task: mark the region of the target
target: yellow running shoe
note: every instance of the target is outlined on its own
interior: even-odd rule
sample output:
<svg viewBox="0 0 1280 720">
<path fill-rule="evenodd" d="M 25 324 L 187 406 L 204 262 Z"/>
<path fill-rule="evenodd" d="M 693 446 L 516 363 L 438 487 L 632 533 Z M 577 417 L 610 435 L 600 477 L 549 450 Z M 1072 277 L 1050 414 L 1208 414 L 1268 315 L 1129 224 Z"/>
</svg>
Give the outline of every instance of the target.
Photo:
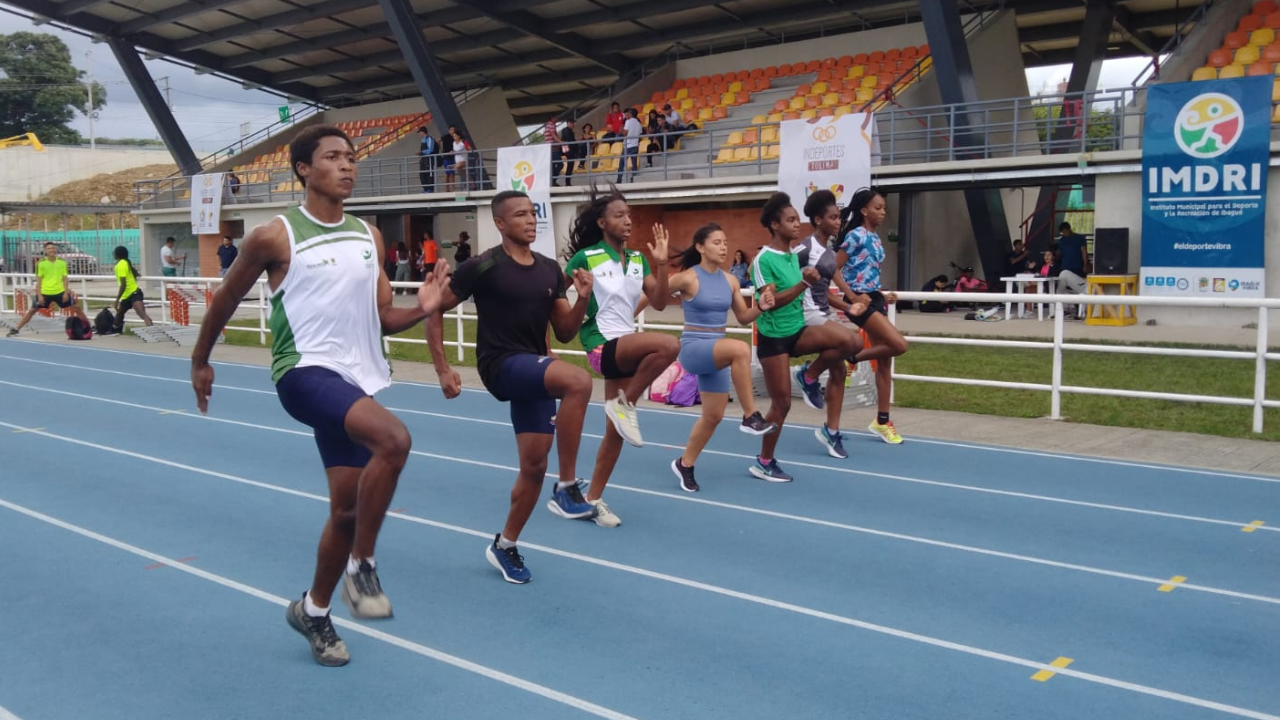
<svg viewBox="0 0 1280 720">
<path fill-rule="evenodd" d="M 891 420 L 883 424 L 873 421 L 868 427 L 869 430 L 877 435 L 885 442 L 891 444 L 899 444 L 903 443 L 903 439 L 896 430 L 895 426 Z"/>
</svg>

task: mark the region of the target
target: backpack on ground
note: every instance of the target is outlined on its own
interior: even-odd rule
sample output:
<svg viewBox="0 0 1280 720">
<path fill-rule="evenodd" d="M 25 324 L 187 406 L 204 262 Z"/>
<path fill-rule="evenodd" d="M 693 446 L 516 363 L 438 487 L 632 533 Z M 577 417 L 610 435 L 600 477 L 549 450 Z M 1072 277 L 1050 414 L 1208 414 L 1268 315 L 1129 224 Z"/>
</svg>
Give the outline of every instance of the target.
<svg viewBox="0 0 1280 720">
<path fill-rule="evenodd" d="M 657 377 L 650 386 L 650 400 L 656 402 L 667 402 L 668 396 L 672 388 L 680 378 L 685 377 L 685 372 L 679 362 L 674 362 Z"/>
<path fill-rule="evenodd" d="M 110 333 L 114 326 L 114 316 L 110 308 L 104 307 L 94 319 L 94 328 L 98 335 L 105 335 Z"/>
<path fill-rule="evenodd" d="M 68 317 L 65 324 L 65 330 L 68 337 L 73 340 L 88 340 L 92 338 L 93 332 L 89 325 L 77 316 Z"/>
<path fill-rule="evenodd" d="M 667 403 L 675 406 L 688 407 L 700 404 L 700 394 L 698 388 L 696 375 L 687 374 L 682 377 L 672 386 L 667 398 Z"/>
</svg>

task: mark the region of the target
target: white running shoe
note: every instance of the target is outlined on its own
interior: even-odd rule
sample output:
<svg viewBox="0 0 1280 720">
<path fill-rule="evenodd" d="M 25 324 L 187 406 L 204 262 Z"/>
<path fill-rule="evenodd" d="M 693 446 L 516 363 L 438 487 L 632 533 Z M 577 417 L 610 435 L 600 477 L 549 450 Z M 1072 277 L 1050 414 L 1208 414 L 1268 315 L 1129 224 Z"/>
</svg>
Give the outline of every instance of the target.
<svg viewBox="0 0 1280 720">
<path fill-rule="evenodd" d="M 602 499 L 594 501 L 586 501 L 596 508 L 597 512 L 594 518 L 595 523 L 599 526 L 609 528 L 614 528 L 621 525 L 621 519 L 609 509 L 608 506 Z"/>
<path fill-rule="evenodd" d="M 605 409 L 606 415 L 614 427 L 626 442 L 636 447 L 643 447 L 644 443 L 638 425 L 638 416 L 635 406 L 628 402 L 623 391 L 619 390 L 617 398 L 605 401 Z"/>
</svg>

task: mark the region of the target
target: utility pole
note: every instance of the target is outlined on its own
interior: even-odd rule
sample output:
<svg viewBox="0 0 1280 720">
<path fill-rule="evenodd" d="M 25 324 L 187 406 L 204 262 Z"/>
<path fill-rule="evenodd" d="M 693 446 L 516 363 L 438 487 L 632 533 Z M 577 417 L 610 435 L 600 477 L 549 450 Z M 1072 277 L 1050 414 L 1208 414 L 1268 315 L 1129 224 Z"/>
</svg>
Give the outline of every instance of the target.
<svg viewBox="0 0 1280 720">
<path fill-rule="evenodd" d="M 169 76 L 164 77 L 159 79 L 159 82 L 164 82 L 164 91 L 166 104 L 171 112 L 173 109 L 170 92 Z"/>
<path fill-rule="evenodd" d="M 94 128 L 94 124 L 96 113 L 94 106 L 93 93 L 93 78 L 92 49 L 88 49 L 86 53 L 88 69 L 88 105 L 86 109 L 86 114 L 88 118 L 89 128 L 90 144 L 91 150 L 96 148 L 96 141 Z"/>
</svg>

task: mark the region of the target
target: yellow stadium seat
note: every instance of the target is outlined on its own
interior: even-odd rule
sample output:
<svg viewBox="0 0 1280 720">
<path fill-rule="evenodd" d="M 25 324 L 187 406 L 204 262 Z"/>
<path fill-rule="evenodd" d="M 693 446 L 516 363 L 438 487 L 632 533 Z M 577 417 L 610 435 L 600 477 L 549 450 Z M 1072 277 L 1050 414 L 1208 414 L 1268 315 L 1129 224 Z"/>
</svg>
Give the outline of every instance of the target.
<svg viewBox="0 0 1280 720">
<path fill-rule="evenodd" d="M 751 124 L 756 125 L 761 125 L 766 124 L 767 120 L 766 115 L 760 114 L 752 116 Z"/>
<path fill-rule="evenodd" d="M 853 113 L 852 112 L 852 108 L 847 105 L 841 105 L 836 107 L 834 113 L 835 117 L 839 117 Z"/>
<path fill-rule="evenodd" d="M 819 95 L 824 94 L 827 90 L 827 83 L 822 81 L 813 83 L 810 93 Z"/>
<path fill-rule="evenodd" d="M 861 81 L 861 87 L 868 88 L 875 88 L 878 83 L 878 77 L 873 75 L 869 76 L 864 76 Z"/>
<path fill-rule="evenodd" d="M 647 116 L 650 111 L 655 109 L 655 105 L 651 102 L 647 102 L 642 108 L 639 115 Z"/>
<path fill-rule="evenodd" d="M 733 93 L 727 92 L 722 94 L 720 100 L 720 104 L 724 105 L 728 105 L 734 102 L 736 95 Z"/>
<path fill-rule="evenodd" d="M 1245 77 L 1245 71 L 1243 66 L 1235 63 L 1233 63 L 1224 67 L 1219 70 L 1219 79 Z"/>
<path fill-rule="evenodd" d="M 759 148 L 754 146 L 747 147 L 745 146 L 734 149 L 734 162 L 741 162 L 754 161 L 759 158 Z"/>
<path fill-rule="evenodd" d="M 743 90 L 743 84 L 739 80 L 729 84 L 728 92 L 735 94 Z"/>
<path fill-rule="evenodd" d="M 825 93 L 822 98 L 820 107 L 833 107 L 839 103 L 839 95 L 836 93 Z"/>
<path fill-rule="evenodd" d="M 794 111 L 803 110 L 806 104 L 805 97 L 801 96 L 796 96 L 791 99 L 789 109 Z"/>
<path fill-rule="evenodd" d="M 864 74 L 866 69 L 864 65 L 855 65 L 848 68 L 846 79 L 861 78 Z"/>
<path fill-rule="evenodd" d="M 863 103 L 871 101 L 874 96 L 874 88 L 864 87 L 858 89 L 855 94 L 856 102 Z"/>
<path fill-rule="evenodd" d="M 743 133 L 740 131 L 735 131 L 730 134 L 726 144 L 730 146 L 734 146 L 742 144 L 743 140 Z"/>
<path fill-rule="evenodd" d="M 780 123 L 783 119 L 783 114 L 779 112 L 775 112 L 768 115 L 766 119 L 768 123 Z"/>
<path fill-rule="evenodd" d="M 714 112 L 713 107 L 705 107 L 698 111 L 698 120 L 703 121 L 707 121 L 712 119 Z"/>
<path fill-rule="evenodd" d="M 1280 78 L 1273 81 L 1273 87 L 1272 98 L 1273 102 L 1280 102 Z"/>
<path fill-rule="evenodd" d="M 1234 58 L 1235 63 L 1245 67 L 1260 60 L 1260 53 L 1258 47 L 1251 45 L 1247 45 L 1236 50 Z"/>
<path fill-rule="evenodd" d="M 676 99 L 684 99 L 689 97 L 689 92 L 688 88 L 682 88 L 677 91 Z"/>
<path fill-rule="evenodd" d="M 776 143 L 779 139 L 779 128 L 775 125 L 768 125 L 763 127 L 761 138 L 761 142 L 768 144 L 769 143 Z"/>
<path fill-rule="evenodd" d="M 817 117 L 817 109 L 810 108 L 803 111 L 800 115 L 800 119 L 806 120 L 811 119 Z"/>
<path fill-rule="evenodd" d="M 1273 106 L 1272 123 L 1280 123 L 1280 105 Z"/>
<path fill-rule="evenodd" d="M 1193 73 L 1191 80 L 1194 81 L 1198 81 L 1213 80 L 1217 78 L 1217 70 L 1211 67 L 1205 66 L 1196 69 Z"/>
<path fill-rule="evenodd" d="M 1263 47 L 1274 42 L 1276 38 L 1274 29 L 1269 27 L 1264 27 L 1253 31 L 1250 35 L 1249 41 L 1249 45 L 1256 47 Z"/>
<path fill-rule="evenodd" d="M 720 164 L 733 162 L 734 150 L 729 147 L 722 147 L 714 161 L 715 164 Z"/>
</svg>

